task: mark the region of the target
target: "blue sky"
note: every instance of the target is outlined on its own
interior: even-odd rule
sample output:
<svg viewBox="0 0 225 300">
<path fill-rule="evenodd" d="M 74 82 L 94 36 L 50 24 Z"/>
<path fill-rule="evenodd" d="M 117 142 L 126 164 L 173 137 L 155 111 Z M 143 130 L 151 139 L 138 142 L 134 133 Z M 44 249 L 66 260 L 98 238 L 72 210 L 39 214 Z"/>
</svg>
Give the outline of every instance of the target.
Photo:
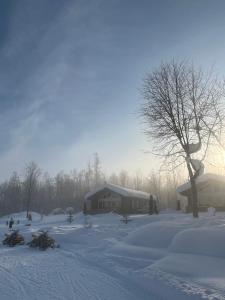
<svg viewBox="0 0 225 300">
<path fill-rule="evenodd" d="M 0 167 L 0 179 L 8 177 L 13 170 L 22 171 L 25 164 L 33 159 L 45 170 L 54 175 L 58 171 L 63 170 L 68 171 L 74 168 L 80 169 L 86 166 L 93 153 L 98 152 L 102 161 L 103 169 L 108 173 L 125 169 L 133 172 L 141 168 L 145 174 L 158 167 L 157 160 L 142 151 L 150 149 L 151 144 L 142 133 L 142 127 L 136 113 L 141 101 L 139 90 L 143 77 L 163 60 L 188 58 L 197 64 L 207 68 L 214 65 L 216 71 L 225 75 L 225 2 L 217 0 L 213 1 L 201 0 L 157 0 L 153 1 L 147 0 L 94 0 L 90 1 L 62 0 L 0 0 Z"/>
</svg>

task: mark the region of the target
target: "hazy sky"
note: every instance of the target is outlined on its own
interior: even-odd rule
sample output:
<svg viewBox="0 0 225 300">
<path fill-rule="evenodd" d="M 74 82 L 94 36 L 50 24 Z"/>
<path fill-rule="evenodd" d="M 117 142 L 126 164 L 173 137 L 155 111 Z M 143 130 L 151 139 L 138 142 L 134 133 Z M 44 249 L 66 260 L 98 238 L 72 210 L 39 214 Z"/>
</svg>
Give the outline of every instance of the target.
<svg viewBox="0 0 225 300">
<path fill-rule="evenodd" d="M 161 60 L 176 58 L 188 58 L 205 67 L 214 64 L 217 71 L 225 74 L 225 1 L 189 0 L 154 1 L 146 0 L 77 0 L 0 0 L 0 160 L 0 179 L 5 178 L 14 170 L 21 172 L 26 162 L 34 160 L 44 169 L 53 174 L 62 169 L 67 170 L 84 168 L 94 152 L 99 152 L 105 172 L 117 171 L 124 168 L 133 171 L 141 169 L 146 173 L 157 166 L 151 156 L 143 153 L 149 147 L 136 114 L 140 101 L 139 89 L 145 73 L 159 64 Z"/>
</svg>

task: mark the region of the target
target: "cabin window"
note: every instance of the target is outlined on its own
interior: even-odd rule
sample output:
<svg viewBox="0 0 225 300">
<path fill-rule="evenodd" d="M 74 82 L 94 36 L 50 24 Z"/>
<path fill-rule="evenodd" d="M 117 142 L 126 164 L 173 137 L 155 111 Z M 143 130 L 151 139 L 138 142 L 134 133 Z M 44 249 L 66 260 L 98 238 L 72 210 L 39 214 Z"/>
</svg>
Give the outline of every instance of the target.
<svg viewBox="0 0 225 300">
<path fill-rule="evenodd" d="M 99 204 L 99 209 L 103 209 L 104 207 L 104 201 L 101 201 L 100 199 Z"/>
<path fill-rule="evenodd" d="M 138 208 L 140 209 L 143 208 L 143 200 L 139 200 L 139 204 Z"/>
<path fill-rule="evenodd" d="M 137 199 L 133 199 L 133 208 L 136 209 L 139 207 L 139 204 Z"/>
</svg>

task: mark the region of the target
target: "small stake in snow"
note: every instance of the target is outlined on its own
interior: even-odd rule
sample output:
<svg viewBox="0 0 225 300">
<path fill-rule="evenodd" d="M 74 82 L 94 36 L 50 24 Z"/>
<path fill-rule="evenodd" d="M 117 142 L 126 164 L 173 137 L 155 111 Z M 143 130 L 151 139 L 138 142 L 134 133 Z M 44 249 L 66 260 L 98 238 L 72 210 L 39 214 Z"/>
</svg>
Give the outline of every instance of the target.
<svg viewBox="0 0 225 300">
<path fill-rule="evenodd" d="M 8 223 L 10 231 L 11 229 L 12 231 L 12 227 L 14 223 L 14 221 L 13 217 L 11 217 L 9 223 Z"/>
<path fill-rule="evenodd" d="M 73 212 L 69 212 L 67 219 L 67 221 L 71 224 L 73 222 L 74 218 L 73 214 L 71 213 Z"/>
<path fill-rule="evenodd" d="M 128 215 L 123 215 L 123 219 L 121 221 L 126 224 L 130 221 L 132 221 L 131 218 L 130 220 Z"/>
</svg>

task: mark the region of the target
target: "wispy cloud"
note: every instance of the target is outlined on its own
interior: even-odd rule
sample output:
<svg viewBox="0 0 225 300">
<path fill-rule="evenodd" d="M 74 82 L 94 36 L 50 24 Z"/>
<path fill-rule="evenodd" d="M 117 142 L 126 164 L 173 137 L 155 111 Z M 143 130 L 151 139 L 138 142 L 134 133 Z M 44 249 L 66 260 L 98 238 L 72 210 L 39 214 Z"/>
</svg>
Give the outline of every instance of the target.
<svg viewBox="0 0 225 300">
<path fill-rule="evenodd" d="M 142 1 L 141 5 L 136 1 L 104 1 L 62 0 L 56 1 L 42 0 L 38 1 L 20 0 L 4 8 L 0 2 L 0 22 L 0 41 L 0 154 L 0 176 L 5 177 L 14 169 L 21 169 L 28 160 L 35 160 L 46 169 L 53 170 L 85 165 L 91 153 L 98 151 L 104 159 L 108 169 L 117 165 L 122 167 L 130 165 L 130 169 L 135 168 L 142 159 L 141 149 L 145 148 L 137 120 L 132 114 L 136 109 L 139 96 L 138 89 L 144 73 L 161 60 L 181 53 L 185 56 L 195 55 L 200 60 L 205 56 L 208 62 L 212 52 L 222 55 L 220 47 L 210 41 L 210 53 L 201 48 L 200 37 L 204 35 L 204 43 L 208 39 L 218 41 L 225 23 L 221 8 L 216 10 L 207 2 L 204 8 L 204 15 L 198 15 L 203 8 L 193 0 L 187 4 L 176 0 L 173 5 L 160 1 Z M 212 11 L 215 15 L 214 24 L 209 17 Z M 206 26 L 210 27 L 210 37 L 206 34 Z M 198 49 L 193 48 L 197 39 Z M 217 28 L 217 34 L 213 34 L 213 28 Z M 185 25 L 183 29 L 177 22 Z"/>
</svg>

